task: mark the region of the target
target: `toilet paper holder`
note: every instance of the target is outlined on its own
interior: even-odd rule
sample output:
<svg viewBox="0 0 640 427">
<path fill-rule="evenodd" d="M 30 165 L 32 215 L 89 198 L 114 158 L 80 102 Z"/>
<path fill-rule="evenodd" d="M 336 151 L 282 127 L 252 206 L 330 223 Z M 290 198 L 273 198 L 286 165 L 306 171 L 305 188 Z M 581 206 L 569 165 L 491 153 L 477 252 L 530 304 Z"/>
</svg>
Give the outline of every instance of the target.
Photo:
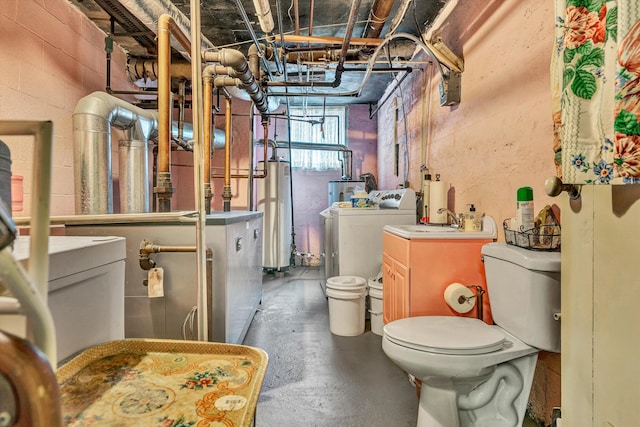
<svg viewBox="0 0 640 427">
<path fill-rule="evenodd" d="M 487 292 L 479 285 L 468 285 L 465 287 L 477 291 L 473 296 L 468 297 L 461 295 L 458 298 L 458 303 L 462 304 L 469 301 L 474 298 L 476 298 L 477 319 L 483 320 L 483 294 Z"/>
</svg>

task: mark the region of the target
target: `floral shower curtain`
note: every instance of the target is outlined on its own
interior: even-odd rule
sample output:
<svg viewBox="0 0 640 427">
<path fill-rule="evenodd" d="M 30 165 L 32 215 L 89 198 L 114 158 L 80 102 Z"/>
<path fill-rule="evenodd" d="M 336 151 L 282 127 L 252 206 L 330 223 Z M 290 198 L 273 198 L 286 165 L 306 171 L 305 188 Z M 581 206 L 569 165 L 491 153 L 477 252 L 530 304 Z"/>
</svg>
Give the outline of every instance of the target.
<svg viewBox="0 0 640 427">
<path fill-rule="evenodd" d="M 556 24 L 556 48 L 552 58 L 551 69 L 554 121 L 554 147 L 557 165 L 564 182 L 582 184 L 617 184 L 640 183 L 640 0 L 555 0 Z"/>
</svg>

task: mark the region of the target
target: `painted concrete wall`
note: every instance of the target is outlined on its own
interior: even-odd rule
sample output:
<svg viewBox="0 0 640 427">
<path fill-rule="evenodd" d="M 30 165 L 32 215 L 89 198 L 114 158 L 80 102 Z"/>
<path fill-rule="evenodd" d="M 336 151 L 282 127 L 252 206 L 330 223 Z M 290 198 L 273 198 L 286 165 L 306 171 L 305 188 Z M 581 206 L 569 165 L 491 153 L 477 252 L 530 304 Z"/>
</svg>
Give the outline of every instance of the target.
<svg viewBox="0 0 640 427">
<path fill-rule="evenodd" d="M 458 106 L 440 107 L 438 88 L 440 77 L 429 67 L 422 73 L 414 73 L 394 95 L 399 106 L 399 119 L 396 126 L 401 152 L 398 177 L 393 172 L 394 127 L 379 126 L 378 150 L 380 185 L 388 188 L 400 184 L 407 177 L 411 187 L 420 190 L 421 167 L 426 165 L 432 174 L 439 173 L 449 185 L 449 208 L 458 212 L 464 211 L 469 203 L 475 203 L 478 210 L 494 217 L 497 222 L 515 215 L 516 189 L 525 185 L 533 187 L 536 209 L 555 202 L 544 194 L 544 180 L 555 173 L 552 146 L 551 96 L 549 86 L 549 64 L 554 43 L 553 36 L 554 15 L 552 3 L 533 0 L 480 2 L 473 0 L 460 0 L 439 26 L 444 42 L 464 60 L 461 101 Z M 541 354 L 531 399 L 532 411 L 536 417 L 549 420 L 552 406 L 560 406 L 560 359 L 558 354 Z M 387 102 L 378 115 L 379 122 L 391 123 L 395 115 L 394 102 Z M 409 135 L 405 138 L 405 120 Z M 499 240 L 504 241 L 504 235 L 500 231 Z M 405 149 L 409 160 L 404 162 Z"/>
<path fill-rule="evenodd" d="M 0 120 L 52 120 L 54 125 L 54 137 L 51 212 L 55 215 L 74 214 L 73 144 L 72 137 L 72 113 L 79 99 L 95 91 L 103 91 L 105 87 L 106 63 L 104 51 L 104 33 L 68 2 L 64 0 L 29 1 L 13 0 L 2 0 L 0 12 Z M 24 211 L 14 212 L 14 216 L 29 216 L 31 201 L 31 177 L 33 165 L 33 144 L 30 137 L 1 137 L 11 148 L 13 174 L 24 176 Z M 124 73 L 126 60 L 124 52 L 116 46 L 112 56 L 113 69 L 111 86 L 115 89 L 133 89 Z M 117 179 L 117 152 L 114 151 L 114 171 Z M 118 140 L 118 132 L 114 132 L 114 141 Z"/>
</svg>

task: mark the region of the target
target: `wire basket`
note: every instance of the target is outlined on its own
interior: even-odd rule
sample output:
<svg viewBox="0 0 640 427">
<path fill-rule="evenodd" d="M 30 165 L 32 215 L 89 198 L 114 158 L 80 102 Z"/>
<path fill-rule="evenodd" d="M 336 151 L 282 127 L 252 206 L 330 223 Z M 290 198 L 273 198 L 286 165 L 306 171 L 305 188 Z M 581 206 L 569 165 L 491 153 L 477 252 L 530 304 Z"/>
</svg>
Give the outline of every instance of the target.
<svg viewBox="0 0 640 427">
<path fill-rule="evenodd" d="M 506 243 L 512 245 L 531 250 L 542 251 L 560 251 L 561 243 L 561 229 L 560 225 L 548 225 L 527 230 L 519 231 L 508 228 L 512 219 L 506 219 L 502 222 L 505 235 L 505 239 Z"/>
</svg>

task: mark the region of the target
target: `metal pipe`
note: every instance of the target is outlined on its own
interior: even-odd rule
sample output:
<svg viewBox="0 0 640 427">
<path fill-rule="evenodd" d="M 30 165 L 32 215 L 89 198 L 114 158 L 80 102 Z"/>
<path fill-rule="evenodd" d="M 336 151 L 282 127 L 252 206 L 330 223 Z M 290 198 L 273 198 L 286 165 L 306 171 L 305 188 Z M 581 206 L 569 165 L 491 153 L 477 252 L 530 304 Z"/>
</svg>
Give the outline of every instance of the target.
<svg viewBox="0 0 640 427">
<path fill-rule="evenodd" d="M 74 167 L 74 175 L 76 190 L 75 209 L 78 214 L 94 214 L 113 213 L 113 194 L 111 148 L 111 127 L 126 130 L 130 141 L 139 141 L 146 144 L 149 139 L 155 137 L 158 124 L 158 112 L 141 109 L 111 95 L 101 92 L 95 92 L 79 100 L 73 112 Z M 122 213 L 147 212 L 148 206 L 139 193 L 144 193 L 148 196 L 148 190 L 128 187 L 128 183 L 121 176 L 120 183 L 121 200 L 125 201 L 121 207 Z M 120 164 L 122 170 L 126 174 L 126 168 L 135 168 L 144 169 L 145 153 L 131 153 L 133 158 L 127 157 L 125 162 Z M 148 168 L 147 177 L 139 177 L 139 182 L 148 182 Z M 135 161 L 136 165 L 126 164 Z"/>
<path fill-rule="evenodd" d="M 173 107 L 171 100 L 171 76 L 170 72 L 171 62 L 171 47 L 170 43 L 172 35 L 185 49 L 190 50 L 191 42 L 176 24 L 172 17 L 167 14 L 162 14 L 158 21 L 158 112 L 159 116 L 157 181 L 154 191 L 158 198 L 157 207 L 160 212 L 171 212 L 171 200 L 174 190 L 171 180 L 170 165 L 171 140 L 170 136 L 171 126 L 171 114 Z"/>
<path fill-rule="evenodd" d="M 314 19 L 314 14 L 315 2 L 316 1 L 312 0 L 310 1 L 309 12 L 309 19 L 308 36 L 312 36 L 313 23 Z"/>
<path fill-rule="evenodd" d="M 205 201 L 205 209 L 207 214 L 211 213 L 212 188 L 211 187 L 211 139 L 212 117 L 212 103 L 213 89 L 211 77 L 203 76 L 204 111 L 203 124 L 203 158 L 204 156 L 203 172 L 204 195 Z"/>
<path fill-rule="evenodd" d="M 248 121 L 249 131 L 248 145 L 249 153 L 249 163 L 247 185 L 247 207 L 249 211 L 253 211 L 254 205 L 254 175 L 254 169 L 253 167 L 255 159 L 255 152 L 253 140 L 254 140 L 254 108 L 250 108 L 249 117 L 249 123 Z"/>
<path fill-rule="evenodd" d="M 288 34 L 284 34 L 282 37 L 284 43 L 306 43 L 332 45 L 343 45 L 345 39 L 340 37 L 328 36 L 309 36 Z M 349 45 L 362 45 L 377 46 L 383 43 L 383 39 L 375 38 L 352 38 L 349 39 Z"/>
<path fill-rule="evenodd" d="M 247 61 L 241 52 L 231 49 L 223 49 L 218 52 L 204 52 L 204 60 L 208 62 L 218 62 L 224 66 L 231 68 L 229 76 L 238 79 L 238 81 L 228 81 L 224 86 L 238 86 L 243 88 L 248 93 L 258 109 L 263 114 L 268 112 L 268 107 L 267 98 L 265 94 L 259 86 L 255 78 L 249 68 Z"/>
<path fill-rule="evenodd" d="M 344 64 L 352 35 L 357 19 L 358 15 L 358 11 L 362 0 L 353 0 L 351 9 L 347 24 L 345 31 L 345 36 L 342 45 L 341 51 L 336 69 L 335 78 L 334 82 L 335 86 L 333 87 L 338 87 L 341 82 L 341 76 L 343 72 L 344 68 Z"/>
<path fill-rule="evenodd" d="M 161 245 L 157 245 L 148 243 L 140 250 L 148 254 L 155 253 L 163 253 L 170 252 L 179 253 L 196 252 L 196 246 L 177 246 Z"/>
<path fill-rule="evenodd" d="M 175 23 L 175 26 L 184 34 L 190 34 L 190 29 L 191 25 L 190 21 L 171 0 L 118 0 L 125 8 L 135 16 L 151 31 L 155 33 L 158 29 L 157 23 L 159 22 L 161 15 L 165 14 L 170 16 Z M 201 46 L 203 50 L 217 50 L 217 47 L 205 37 L 200 34 Z M 171 45 L 186 58 L 190 58 L 190 49 L 185 47 L 180 43 L 175 43 Z M 187 49 L 184 52 L 181 48 Z"/>
<path fill-rule="evenodd" d="M 143 140 L 135 139 L 130 135 L 127 139 L 119 141 L 119 175 L 120 197 L 120 211 L 124 213 L 145 212 L 150 212 L 149 172 L 148 161 L 148 143 Z M 131 135 L 131 132 L 127 129 L 126 134 Z"/>
<path fill-rule="evenodd" d="M 298 0 L 293 0 L 294 12 L 294 20 L 295 34 L 298 35 L 300 34 L 299 15 L 299 7 Z"/>
<path fill-rule="evenodd" d="M 390 42 L 396 39 L 403 38 L 411 40 L 431 58 L 441 77 L 446 76 L 441 65 L 432 51 L 422 40 L 417 37 L 407 33 L 397 33 L 388 36 L 381 40 L 378 46 L 367 62 L 368 66 L 359 87 L 355 90 L 343 92 L 314 92 L 313 96 L 326 97 L 326 96 L 337 97 L 360 97 L 367 82 L 373 72 L 373 66 L 376 62 L 383 48 Z M 308 96 L 307 92 L 275 92 L 271 91 L 271 95 L 281 96 L 286 95 L 287 97 Z"/>
<path fill-rule="evenodd" d="M 381 101 L 378 102 L 375 109 L 369 113 L 369 118 L 372 119 L 373 117 L 379 110 L 391 97 L 400 86 L 403 82 L 410 74 L 413 70 L 410 68 L 408 68 L 406 73 L 398 80 L 395 80 L 396 84 L 392 90 L 388 92 L 387 96 Z"/>
<path fill-rule="evenodd" d="M 253 42 L 257 49 L 259 53 L 260 57 L 263 57 L 262 49 L 258 41 L 258 39 L 254 31 L 241 0 L 235 0 L 236 4 L 247 29 Z M 266 70 L 269 70 L 268 64 L 267 64 L 265 59 L 263 58 L 263 60 Z"/>
<path fill-rule="evenodd" d="M 186 88 L 186 79 L 181 78 L 179 82 L 178 97 L 178 106 L 179 110 L 178 121 L 178 140 L 183 140 L 183 132 L 185 113 Z"/>
<path fill-rule="evenodd" d="M 370 12 L 367 24 L 362 38 L 378 38 L 390 13 L 394 3 L 394 0 L 375 0 Z"/>
<path fill-rule="evenodd" d="M 231 147 L 232 103 L 230 97 L 225 97 L 225 104 L 226 108 L 225 113 L 225 133 L 227 140 L 225 146 L 225 166 L 224 175 L 223 200 L 223 212 L 230 212 L 230 204 L 232 196 L 230 184 L 231 178 L 230 174 L 231 158 Z"/>
</svg>

